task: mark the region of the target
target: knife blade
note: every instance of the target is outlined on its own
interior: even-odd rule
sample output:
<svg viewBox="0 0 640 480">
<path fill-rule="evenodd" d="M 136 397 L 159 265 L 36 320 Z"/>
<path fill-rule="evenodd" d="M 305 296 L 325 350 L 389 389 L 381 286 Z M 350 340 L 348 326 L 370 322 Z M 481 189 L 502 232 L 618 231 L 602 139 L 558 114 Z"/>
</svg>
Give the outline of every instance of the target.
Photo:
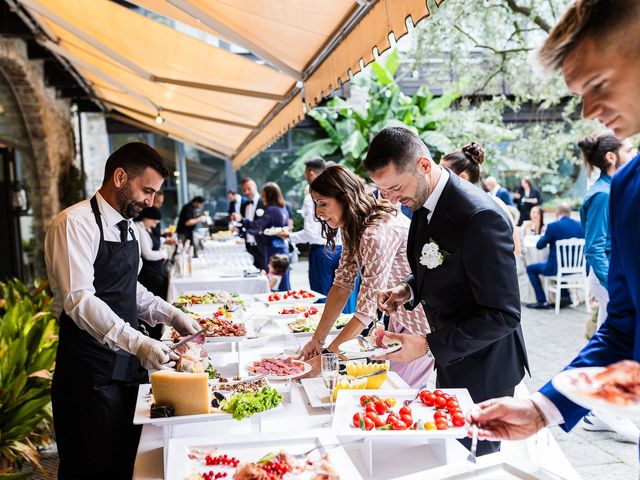
<svg viewBox="0 0 640 480">
<path fill-rule="evenodd" d="M 198 336 L 205 333 L 207 328 L 203 328 L 195 333 L 183 338 L 177 343 L 169 347 L 172 352 L 176 350 L 179 347 L 183 345 L 192 340 Z"/>
</svg>

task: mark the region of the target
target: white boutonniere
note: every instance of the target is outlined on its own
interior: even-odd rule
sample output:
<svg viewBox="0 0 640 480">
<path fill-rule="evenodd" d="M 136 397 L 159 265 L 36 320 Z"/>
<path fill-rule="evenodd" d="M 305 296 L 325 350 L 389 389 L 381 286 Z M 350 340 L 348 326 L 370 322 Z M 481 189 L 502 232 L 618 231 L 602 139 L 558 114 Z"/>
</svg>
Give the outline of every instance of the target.
<svg viewBox="0 0 640 480">
<path fill-rule="evenodd" d="M 257 209 L 255 215 L 256 217 L 260 217 L 264 215 L 264 210 L 262 209 Z"/>
<path fill-rule="evenodd" d="M 441 265 L 444 261 L 445 256 L 449 253 L 439 248 L 438 244 L 431 239 L 428 240 L 430 241 L 423 246 L 420 259 L 420 263 L 425 266 L 429 269 L 434 269 Z"/>
</svg>

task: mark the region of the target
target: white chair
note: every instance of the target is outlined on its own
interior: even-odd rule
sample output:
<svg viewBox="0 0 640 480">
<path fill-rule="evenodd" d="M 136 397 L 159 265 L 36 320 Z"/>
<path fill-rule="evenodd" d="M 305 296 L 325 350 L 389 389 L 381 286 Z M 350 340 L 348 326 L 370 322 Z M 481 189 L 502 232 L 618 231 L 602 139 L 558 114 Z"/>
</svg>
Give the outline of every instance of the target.
<svg viewBox="0 0 640 480">
<path fill-rule="evenodd" d="M 585 240 L 580 238 L 573 238 L 569 239 L 556 241 L 557 275 L 550 277 L 545 277 L 545 290 L 549 293 L 555 293 L 555 313 L 559 314 L 560 309 L 561 289 L 583 289 L 585 297 L 585 305 L 588 313 L 589 311 L 589 282 L 586 270 L 586 261 L 584 255 Z M 574 305 L 578 302 L 574 301 Z"/>
</svg>

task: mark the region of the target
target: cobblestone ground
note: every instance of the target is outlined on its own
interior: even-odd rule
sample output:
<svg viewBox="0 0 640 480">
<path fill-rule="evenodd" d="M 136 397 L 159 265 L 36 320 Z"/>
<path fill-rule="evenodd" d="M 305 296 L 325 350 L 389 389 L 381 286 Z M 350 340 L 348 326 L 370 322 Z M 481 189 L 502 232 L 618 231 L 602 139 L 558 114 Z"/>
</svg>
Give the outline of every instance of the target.
<svg viewBox="0 0 640 480">
<path fill-rule="evenodd" d="M 523 307 L 522 322 L 533 377 L 524 379 L 531 392 L 537 389 L 574 357 L 586 342 L 584 334 L 585 326 L 588 316 L 581 305 L 577 310 L 563 309 L 558 316 L 552 311 L 529 310 Z M 584 480 L 600 480 L 604 479 L 629 480 L 638 479 L 638 449 L 635 443 L 625 442 L 618 434 L 602 432 L 587 432 L 579 424 L 569 434 L 556 427 L 552 427 L 553 434 L 566 456 Z M 44 475 L 35 474 L 34 479 L 56 479 L 57 457 L 55 447 L 44 452 L 43 461 L 46 471 Z M 292 266 L 291 283 L 296 288 L 308 288 L 307 270 L 308 266 L 307 261 L 302 261 Z"/>
</svg>

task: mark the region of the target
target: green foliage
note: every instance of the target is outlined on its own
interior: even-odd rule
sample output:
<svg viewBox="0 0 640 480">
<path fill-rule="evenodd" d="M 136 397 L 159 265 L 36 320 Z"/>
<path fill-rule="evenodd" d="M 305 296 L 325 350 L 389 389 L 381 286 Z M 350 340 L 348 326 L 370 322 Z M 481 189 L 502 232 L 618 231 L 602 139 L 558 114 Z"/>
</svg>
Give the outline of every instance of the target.
<svg viewBox="0 0 640 480">
<path fill-rule="evenodd" d="M 5 283 L 0 282 L 1 301 L 0 308 L 0 391 L 0 460 L 8 462 L 11 469 L 15 464 L 26 461 L 40 469 L 38 448 L 51 442 L 51 427 L 52 417 L 50 403 L 50 393 L 51 379 L 57 347 L 57 323 L 51 312 L 51 296 L 46 283 L 40 283 L 32 293 L 28 287 L 17 280 L 11 280 Z M 23 478 L 18 474 L 13 474 L 10 469 L 0 472 L 13 475 L 1 478 Z"/>
<path fill-rule="evenodd" d="M 359 84 L 367 89 L 368 99 L 363 109 L 350 102 L 338 97 L 330 99 L 325 105 L 317 107 L 308 113 L 324 130 L 328 137 L 311 142 L 298 150 L 298 155 L 293 168 L 299 168 L 306 160 L 319 156 L 334 160 L 347 166 L 366 179 L 368 177 L 362 166 L 369 144 L 373 137 L 383 129 L 392 126 L 400 126 L 411 129 L 423 138 L 436 158 L 452 149 L 452 144 L 448 137 L 439 130 L 439 123 L 453 103 L 460 97 L 459 85 L 456 85 L 436 99 L 424 85 L 412 96 L 404 95 L 395 79 L 400 62 L 400 54 L 395 49 L 382 61 L 375 62 L 371 65 L 370 78 L 361 77 Z"/>
</svg>

